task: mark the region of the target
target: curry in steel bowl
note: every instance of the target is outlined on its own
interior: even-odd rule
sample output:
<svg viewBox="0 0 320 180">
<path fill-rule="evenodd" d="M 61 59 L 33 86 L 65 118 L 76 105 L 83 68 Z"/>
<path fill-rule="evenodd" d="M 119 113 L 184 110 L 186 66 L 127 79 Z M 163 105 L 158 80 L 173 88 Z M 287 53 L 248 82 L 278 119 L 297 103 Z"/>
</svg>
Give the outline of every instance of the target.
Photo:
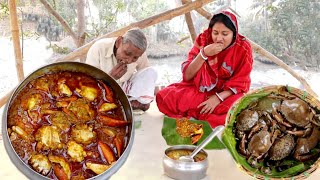
<svg viewBox="0 0 320 180">
<path fill-rule="evenodd" d="M 128 128 L 131 123 L 126 120 L 121 102 L 117 99 L 112 89 L 106 84 L 102 80 L 98 80 L 84 73 L 68 71 L 62 71 L 58 72 L 48 73 L 31 81 L 22 88 L 9 105 L 7 119 L 7 131 L 12 145 L 15 151 L 22 161 L 39 174 L 54 179 L 85 179 L 93 177 L 102 173 L 111 167 L 120 158 L 128 144 L 129 135 Z"/>
<path fill-rule="evenodd" d="M 249 93 L 237 102 L 229 112 L 227 126 L 223 134 L 223 140 L 226 145 L 237 162 L 251 175 L 264 177 L 281 178 L 292 177 L 313 168 L 313 165 L 319 160 L 320 154 L 320 121 L 319 104 L 318 100 L 295 88 L 282 86 L 274 86 Z"/>
</svg>

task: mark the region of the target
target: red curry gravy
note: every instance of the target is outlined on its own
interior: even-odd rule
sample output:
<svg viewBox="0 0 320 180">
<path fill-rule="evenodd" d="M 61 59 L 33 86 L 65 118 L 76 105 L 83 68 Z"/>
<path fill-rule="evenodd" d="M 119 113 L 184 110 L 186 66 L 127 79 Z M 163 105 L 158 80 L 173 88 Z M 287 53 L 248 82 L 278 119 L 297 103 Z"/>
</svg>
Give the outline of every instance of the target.
<svg viewBox="0 0 320 180">
<path fill-rule="evenodd" d="M 125 121 L 124 110 L 112 89 L 103 82 L 85 74 L 74 72 L 64 71 L 51 74 L 47 74 L 29 82 L 17 95 L 10 105 L 8 113 L 8 132 L 12 145 L 19 157 L 35 171 L 47 177 L 54 179 L 85 179 L 93 177 L 103 172 L 112 166 L 122 154 L 128 142 L 129 131 L 128 126 L 130 122 Z"/>
</svg>

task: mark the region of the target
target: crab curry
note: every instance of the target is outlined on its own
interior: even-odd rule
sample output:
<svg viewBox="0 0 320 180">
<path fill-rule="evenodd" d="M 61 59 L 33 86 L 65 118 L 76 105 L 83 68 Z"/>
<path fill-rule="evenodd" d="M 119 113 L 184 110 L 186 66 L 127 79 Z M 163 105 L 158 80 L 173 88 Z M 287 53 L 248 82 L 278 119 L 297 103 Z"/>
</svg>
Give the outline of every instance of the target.
<svg viewBox="0 0 320 180">
<path fill-rule="evenodd" d="M 113 165 L 122 154 L 128 142 L 128 126 L 130 122 L 126 121 L 121 103 L 116 97 L 112 89 L 103 82 L 85 74 L 66 71 L 43 75 L 42 76 L 28 83 L 19 93 L 9 106 L 8 117 L 8 132 L 13 148 L 20 158 L 35 171 L 49 178 L 56 179 L 85 179 L 90 178 L 102 173 Z"/>
</svg>

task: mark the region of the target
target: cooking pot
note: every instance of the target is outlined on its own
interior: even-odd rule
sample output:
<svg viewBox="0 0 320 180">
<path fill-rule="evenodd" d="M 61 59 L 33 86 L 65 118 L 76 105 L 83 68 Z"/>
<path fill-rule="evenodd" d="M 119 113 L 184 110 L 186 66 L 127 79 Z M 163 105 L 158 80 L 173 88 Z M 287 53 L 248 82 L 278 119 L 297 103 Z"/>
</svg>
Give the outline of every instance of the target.
<svg viewBox="0 0 320 180">
<path fill-rule="evenodd" d="M 175 145 L 165 150 L 165 153 L 163 159 L 163 163 L 164 173 L 168 176 L 174 179 L 183 180 L 196 180 L 204 178 L 206 176 L 206 172 L 208 167 L 208 157 L 207 159 L 208 154 L 202 149 L 199 153 L 201 153 L 205 154 L 206 158 L 201 161 L 195 162 L 189 162 L 178 160 L 173 159 L 168 156 L 168 152 L 176 150 L 189 150 L 191 151 L 195 150 L 196 146 L 190 145 Z"/>
<path fill-rule="evenodd" d="M 132 110 L 131 106 L 128 100 L 126 95 L 116 81 L 106 73 L 99 69 L 90 65 L 78 62 L 59 62 L 57 63 L 53 63 L 40 68 L 32 73 L 21 82 L 13 92 L 6 106 L 3 114 L 2 125 L 2 134 L 5 147 L 7 154 L 8 152 L 9 157 L 14 164 L 24 175 L 30 179 L 36 180 L 40 180 L 49 179 L 48 177 L 43 176 L 35 171 L 22 161 L 15 151 L 12 145 L 8 135 L 7 126 L 7 120 L 9 107 L 12 102 L 20 91 L 31 81 L 45 74 L 63 71 L 79 72 L 84 73 L 95 78 L 103 81 L 110 86 L 115 94 L 116 98 L 120 101 L 124 111 L 124 116 L 127 121 L 132 122 L 128 127 L 128 134 L 129 134 L 127 147 L 125 149 L 123 153 L 117 161 L 107 170 L 101 174 L 89 179 L 99 179 L 103 180 L 107 179 L 119 170 L 126 160 L 127 159 L 133 144 L 134 132 L 134 124 Z"/>
</svg>

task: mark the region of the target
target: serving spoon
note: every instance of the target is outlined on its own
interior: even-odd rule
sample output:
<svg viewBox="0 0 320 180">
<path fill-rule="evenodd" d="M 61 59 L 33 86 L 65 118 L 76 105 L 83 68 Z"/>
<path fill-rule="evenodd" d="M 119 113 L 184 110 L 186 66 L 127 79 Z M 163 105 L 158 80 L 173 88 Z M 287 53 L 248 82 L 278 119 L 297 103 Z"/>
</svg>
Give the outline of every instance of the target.
<svg viewBox="0 0 320 180">
<path fill-rule="evenodd" d="M 181 156 L 179 159 L 179 161 L 190 162 L 194 162 L 194 156 L 210 142 L 211 142 L 211 140 L 225 127 L 221 125 L 220 125 L 218 126 L 217 126 L 207 138 L 198 146 L 197 147 L 190 155 L 185 156 Z"/>
</svg>

